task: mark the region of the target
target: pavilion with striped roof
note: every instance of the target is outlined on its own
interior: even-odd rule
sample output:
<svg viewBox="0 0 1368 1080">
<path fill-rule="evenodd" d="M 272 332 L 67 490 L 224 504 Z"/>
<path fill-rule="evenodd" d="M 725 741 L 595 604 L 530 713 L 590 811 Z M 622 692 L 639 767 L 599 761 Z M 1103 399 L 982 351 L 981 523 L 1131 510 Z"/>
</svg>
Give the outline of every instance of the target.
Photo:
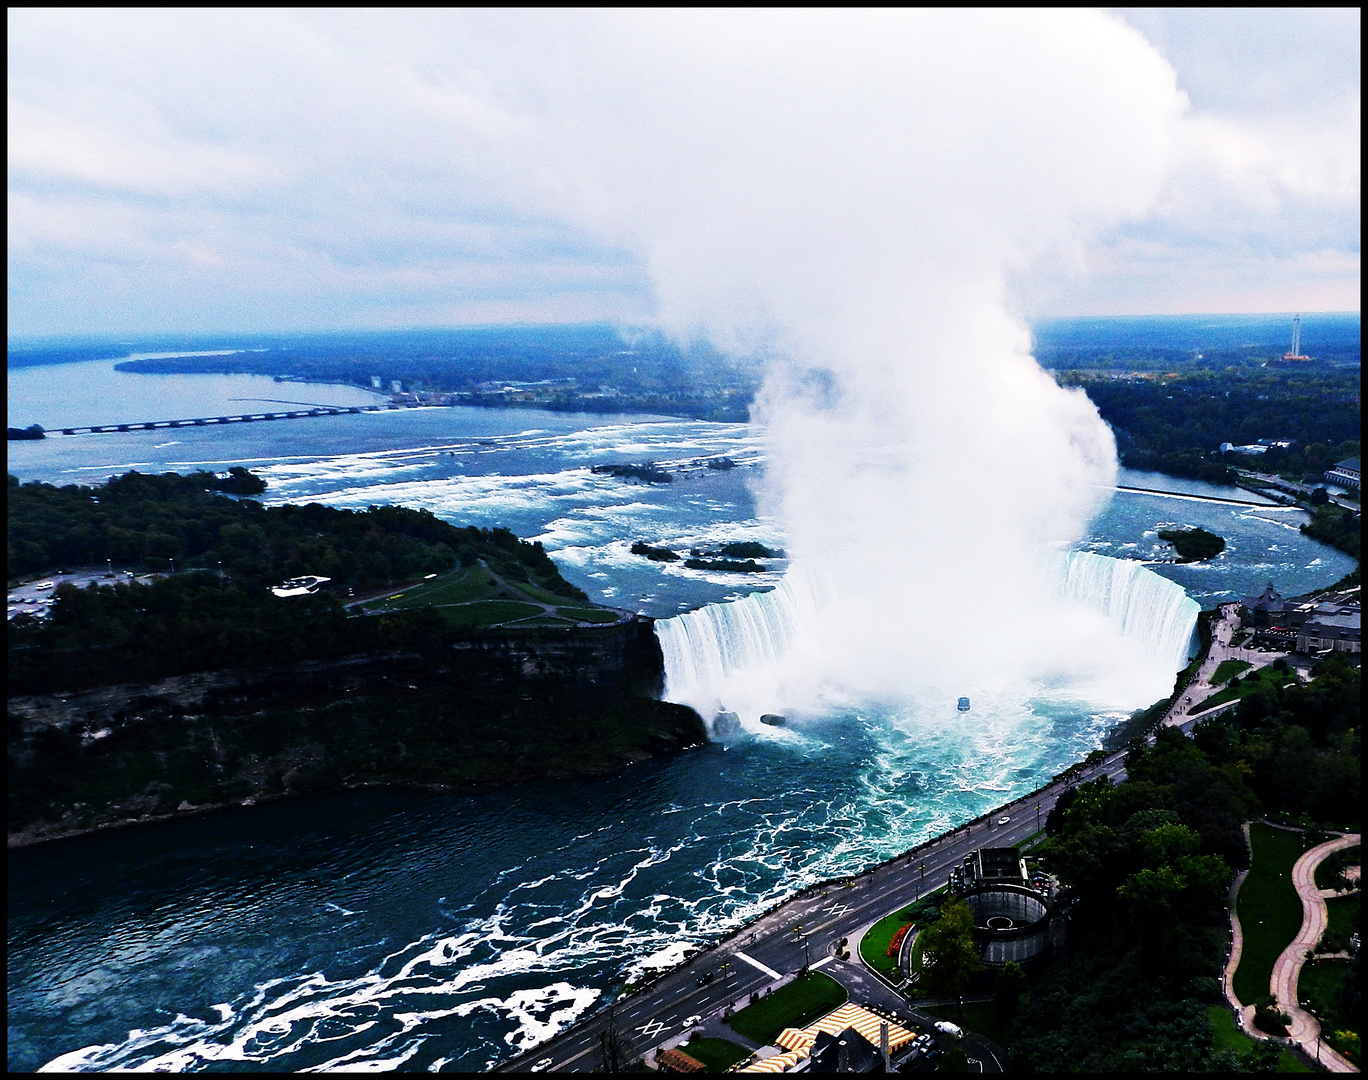
<svg viewBox="0 0 1368 1080">
<path fill-rule="evenodd" d="M 785 1051 L 780 1054 L 742 1066 L 736 1072 L 755 1073 L 780 1073 L 787 1072 L 808 1056 L 817 1035 L 822 1032 L 837 1037 L 848 1028 L 852 1028 L 875 1047 L 880 1046 L 880 1029 L 882 1024 L 888 1024 L 889 1053 L 895 1052 L 915 1038 L 913 1032 L 852 1002 L 848 1002 L 804 1029 L 785 1028 L 774 1042 Z"/>
</svg>

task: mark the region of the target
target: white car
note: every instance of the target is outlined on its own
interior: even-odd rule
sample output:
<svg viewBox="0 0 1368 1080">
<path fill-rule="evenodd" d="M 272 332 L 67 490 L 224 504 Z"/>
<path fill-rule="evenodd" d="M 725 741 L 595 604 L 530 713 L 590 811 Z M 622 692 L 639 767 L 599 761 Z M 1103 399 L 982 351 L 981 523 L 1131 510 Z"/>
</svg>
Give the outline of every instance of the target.
<svg viewBox="0 0 1368 1080">
<path fill-rule="evenodd" d="M 703 1017 L 696 1015 L 685 1019 L 682 1024 L 683 1027 L 688 1028 L 698 1023 Z"/>
<path fill-rule="evenodd" d="M 1008 824 L 1011 820 L 1009 816 L 1003 816 L 997 820 L 997 825 L 1004 826 Z"/>
<path fill-rule="evenodd" d="M 553 1059 L 549 1057 L 539 1060 L 529 1068 L 529 1072 L 538 1072 L 543 1071 L 549 1067 L 552 1063 Z"/>
</svg>

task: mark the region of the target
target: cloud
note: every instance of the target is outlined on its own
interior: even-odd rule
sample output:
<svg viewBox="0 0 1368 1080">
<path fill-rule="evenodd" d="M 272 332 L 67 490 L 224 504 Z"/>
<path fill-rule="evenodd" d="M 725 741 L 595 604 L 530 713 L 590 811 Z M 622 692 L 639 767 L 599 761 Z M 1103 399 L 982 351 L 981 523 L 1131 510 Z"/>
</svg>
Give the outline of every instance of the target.
<svg viewBox="0 0 1368 1080">
<path fill-rule="evenodd" d="M 195 327 L 204 309 L 183 299 L 187 283 L 219 295 L 225 319 L 279 310 L 268 295 L 288 269 L 291 294 L 318 296 L 317 316 L 356 322 L 383 319 L 387 304 L 440 321 L 478 316 L 494 298 L 458 283 L 508 277 L 506 304 L 523 318 L 611 310 L 678 318 L 706 292 L 729 295 L 739 324 L 753 325 L 766 299 L 734 289 L 733 268 L 716 261 L 707 277 L 655 297 L 645 282 L 680 279 L 677 251 L 693 248 L 697 223 L 668 218 L 684 176 L 706 175 L 718 206 L 749 199 L 752 234 L 782 261 L 804 258 L 804 238 L 783 232 L 796 211 L 832 230 L 862 222 L 857 198 L 907 182 L 958 215 L 1005 177 L 959 173 L 959 191 L 927 189 L 922 166 L 964 160 L 973 139 L 996 143 L 1015 194 L 998 202 L 1014 233 L 1013 285 L 1024 305 L 1067 309 L 1079 300 L 1130 309 L 1146 300 L 1127 291 L 1138 249 L 1106 233 L 1062 240 L 1037 205 L 1079 169 L 1126 156 L 1111 132 L 1094 125 L 1072 142 L 1028 110 L 1059 76 L 1037 71 L 1015 89 L 1021 116 L 1002 114 L 997 128 L 958 125 L 956 118 L 996 109 L 1004 82 L 966 42 L 1016 33 L 1014 57 L 1066 45 L 1080 24 L 1047 12 L 1030 21 L 1005 13 L 604 13 L 428 11 L 25 11 L 9 12 L 10 165 L 11 215 L 11 332 Z M 1260 303 L 1295 259 L 1267 260 L 1265 248 L 1357 253 L 1358 125 L 1357 14 L 1127 12 L 1126 18 L 1157 44 L 1195 108 L 1136 175 L 1113 175 L 1116 202 L 1140 200 L 1155 169 L 1168 178 L 1146 221 L 1167 232 L 1171 251 L 1233 241 L 1228 281 L 1268 272 Z M 122 325 L 104 324 L 105 260 L 141 263 L 146 286 L 120 308 Z M 395 293 L 396 262 L 418 263 L 415 282 L 452 282 L 446 296 Z M 842 274 L 897 256 L 864 247 Z M 63 293 L 33 307 L 59 262 Z M 749 187 L 758 161 L 774 166 L 769 191 Z M 1070 53 L 1079 78 L 1095 72 L 1098 54 Z M 620 212 L 652 190 L 644 223 Z M 1334 224 L 1334 235 L 1307 235 L 1307 215 Z M 915 199 L 901 206 L 893 235 L 917 216 Z M 665 164 L 686 149 L 690 167 L 683 175 Z M 932 156 L 909 162 L 903 150 L 915 142 Z M 955 86 L 954 109 L 939 108 L 947 87 Z M 907 45 L 914 23 L 930 44 Z M 1112 17 L 1112 35 L 1137 33 Z M 615 160 L 632 164 L 609 185 Z M 1048 140 L 1056 161 L 1035 153 Z M 978 87 L 955 72 L 979 72 Z M 1124 271 L 1098 281 L 1099 267 Z"/>
</svg>

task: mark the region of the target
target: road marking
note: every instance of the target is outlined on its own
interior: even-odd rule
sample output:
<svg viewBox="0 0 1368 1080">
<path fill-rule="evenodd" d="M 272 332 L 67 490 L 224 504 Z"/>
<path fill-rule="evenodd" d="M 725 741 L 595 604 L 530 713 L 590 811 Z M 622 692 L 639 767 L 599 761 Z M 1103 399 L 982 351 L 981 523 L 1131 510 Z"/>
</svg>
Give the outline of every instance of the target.
<svg viewBox="0 0 1368 1080">
<path fill-rule="evenodd" d="M 665 1030 L 665 1025 L 658 1020 L 652 1019 L 644 1025 L 634 1029 L 647 1038 L 654 1038 L 660 1034 Z"/>
<path fill-rule="evenodd" d="M 825 913 L 834 916 L 839 916 L 845 914 L 852 909 L 845 904 L 834 903 L 828 907 L 821 910 Z"/>
<path fill-rule="evenodd" d="M 835 958 L 829 955 L 821 959 L 808 967 L 811 972 L 819 969 L 834 960 Z"/>
<path fill-rule="evenodd" d="M 773 979 L 778 979 L 782 977 L 779 973 L 753 958 L 744 952 L 738 950 L 735 954 L 736 956 L 762 972 L 768 975 Z"/>
</svg>

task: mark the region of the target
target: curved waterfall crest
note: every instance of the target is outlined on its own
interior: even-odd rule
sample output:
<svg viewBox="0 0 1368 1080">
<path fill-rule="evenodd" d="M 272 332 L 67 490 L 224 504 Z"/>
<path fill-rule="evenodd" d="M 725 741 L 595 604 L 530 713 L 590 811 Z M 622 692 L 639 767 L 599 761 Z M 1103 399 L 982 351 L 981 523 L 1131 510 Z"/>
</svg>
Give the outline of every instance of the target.
<svg viewBox="0 0 1368 1080">
<path fill-rule="evenodd" d="M 690 705 L 709 717 L 718 710 L 741 709 L 746 690 L 773 683 L 785 661 L 820 625 L 824 608 L 835 587 L 831 581 L 796 565 L 776 588 L 657 621 L 654 627 L 662 650 L 666 675 L 665 698 Z M 1055 597 L 1064 605 L 1081 607 L 1104 616 L 1121 636 L 1166 671 L 1179 671 L 1186 663 L 1200 607 L 1180 586 L 1135 561 L 1076 551 L 1052 556 L 1050 570 Z"/>
<path fill-rule="evenodd" d="M 1168 660 L 1174 672 L 1185 667 L 1200 607 L 1182 587 L 1134 560 L 1118 559 L 1089 552 L 1073 551 L 1064 556 L 1060 564 L 1060 593 L 1064 599 L 1079 603 L 1103 614 L 1116 625 L 1124 636 L 1138 643 L 1153 657 Z"/>
</svg>

